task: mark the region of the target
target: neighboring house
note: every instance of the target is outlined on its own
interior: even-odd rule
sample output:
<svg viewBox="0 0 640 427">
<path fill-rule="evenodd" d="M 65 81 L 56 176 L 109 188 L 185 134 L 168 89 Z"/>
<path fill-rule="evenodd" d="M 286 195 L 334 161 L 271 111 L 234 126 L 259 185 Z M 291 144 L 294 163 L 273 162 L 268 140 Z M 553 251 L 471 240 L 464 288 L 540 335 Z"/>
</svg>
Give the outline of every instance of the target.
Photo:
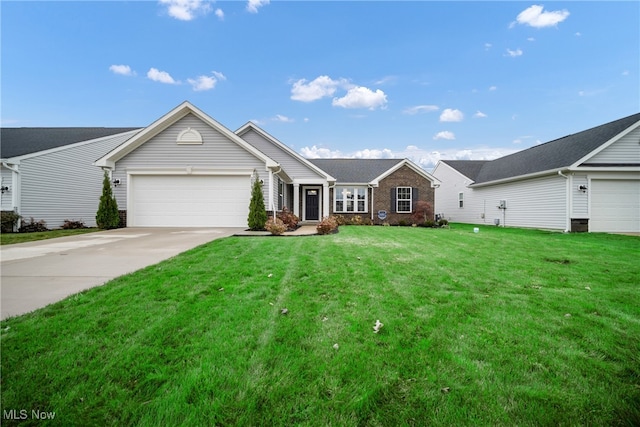
<svg viewBox="0 0 640 427">
<path fill-rule="evenodd" d="M 354 213 L 373 217 L 380 210 L 388 210 L 391 222 L 410 217 L 410 210 L 418 199 L 433 202 L 433 187 L 438 181 L 420 168 L 407 160 L 378 161 L 375 169 L 356 167 L 364 174 L 359 177 L 347 176 L 335 177 L 333 171 L 343 174 L 344 170 L 333 166 L 347 162 L 353 168 L 368 162 L 356 160 L 311 161 L 304 158 L 252 123 L 248 123 L 234 133 L 188 102 L 184 102 L 140 132 L 96 161 L 95 165 L 110 171 L 118 206 L 126 211 L 127 226 L 213 226 L 246 227 L 253 179 L 262 181 L 266 209 L 271 212 L 287 208 L 304 221 L 315 222 L 333 213 L 348 213 L 350 206 L 356 206 Z M 359 203 L 349 204 L 350 197 L 354 197 Z"/>
<path fill-rule="evenodd" d="M 434 189 L 441 184 L 437 179 L 408 159 L 311 159 L 312 163 L 336 178 L 336 185 L 330 189 L 330 213 L 350 218 L 357 216 L 369 219 L 377 224 L 387 223 L 396 224 L 404 222 L 408 224 L 415 222 L 411 216 L 418 201 L 425 201 L 429 203 L 433 212 L 434 202 Z"/>
<path fill-rule="evenodd" d="M 436 166 L 432 174 L 443 183 L 436 191 L 436 212 L 452 221 L 477 224 L 498 224 L 504 226 L 525 227 L 571 231 L 610 232 L 640 232 L 640 113 L 561 138 L 491 161 L 463 161 L 441 160 Z"/>
<path fill-rule="evenodd" d="M 1 128 L 0 132 L 1 182 L 1 210 L 6 211 L 16 211 L 27 221 L 32 216 L 36 221 L 44 220 L 49 228 L 57 228 L 63 225 L 65 219 L 82 221 L 88 226 L 96 226 L 95 218 L 102 189 L 103 172 L 91 165 L 94 161 L 135 134 L 139 130 L 132 128 Z"/>
</svg>

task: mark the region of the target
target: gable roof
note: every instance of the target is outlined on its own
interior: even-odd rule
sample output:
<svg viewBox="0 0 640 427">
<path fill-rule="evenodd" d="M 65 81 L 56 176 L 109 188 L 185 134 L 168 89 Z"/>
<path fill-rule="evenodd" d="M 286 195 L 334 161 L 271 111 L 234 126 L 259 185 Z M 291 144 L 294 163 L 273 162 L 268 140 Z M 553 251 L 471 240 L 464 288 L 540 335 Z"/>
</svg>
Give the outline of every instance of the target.
<svg viewBox="0 0 640 427">
<path fill-rule="evenodd" d="M 0 156 L 5 159 L 34 153 L 46 150 L 53 149 L 80 142 L 87 141 L 131 131 L 139 129 L 140 128 L 104 127 L 36 127 L 32 128 L 24 127 L 19 128 L 0 128 Z"/>
<path fill-rule="evenodd" d="M 633 115 L 551 141 L 490 161 L 485 161 L 482 165 L 473 161 L 443 161 L 464 175 L 474 180 L 474 185 L 505 180 L 522 176 L 548 172 L 553 172 L 575 166 L 605 145 L 611 142 L 622 133 L 640 125 L 640 112 Z"/>
<path fill-rule="evenodd" d="M 235 143 L 259 159 L 265 162 L 266 167 L 273 168 L 277 167 L 278 163 L 263 153 L 202 111 L 189 102 L 185 101 L 134 136 L 124 143 L 94 162 L 94 165 L 102 167 L 114 167 L 115 163 L 145 143 L 158 134 L 189 114 L 192 114 Z"/>
<path fill-rule="evenodd" d="M 252 122 L 249 122 L 234 132 L 242 138 L 248 132 L 252 131 L 258 134 L 268 141 L 274 146 L 283 151 L 303 165 L 321 176 L 328 181 L 336 181 L 333 177 L 324 170 L 320 168 L 275 138 Z M 276 159 L 279 163 L 283 163 L 283 159 Z"/>
<path fill-rule="evenodd" d="M 488 160 L 441 160 L 441 162 L 448 165 L 466 177 L 474 181 L 475 181 L 482 168 L 485 164 L 489 162 Z"/>
<path fill-rule="evenodd" d="M 399 163 L 404 159 L 344 159 L 332 158 L 330 159 L 309 159 L 309 161 L 336 179 L 337 183 L 369 183 Z"/>
</svg>

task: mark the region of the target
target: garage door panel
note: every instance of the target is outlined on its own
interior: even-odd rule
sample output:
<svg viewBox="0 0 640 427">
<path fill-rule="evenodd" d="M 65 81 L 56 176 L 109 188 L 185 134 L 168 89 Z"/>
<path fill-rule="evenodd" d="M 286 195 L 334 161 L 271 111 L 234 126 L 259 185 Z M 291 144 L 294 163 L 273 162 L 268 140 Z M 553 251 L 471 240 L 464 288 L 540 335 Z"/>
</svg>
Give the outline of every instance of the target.
<svg viewBox="0 0 640 427">
<path fill-rule="evenodd" d="M 590 231 L 597 232 L 640 232 L 640 180 L 591 180 L 591 206 Z"/>
<path fill-rule="evenodd" d="M 132 177 L 130 208 L 131 226 L 213 226 L 246 227 L 250 197 L 250 176 L 179 176 L 141 175 Z"/>
</svg>

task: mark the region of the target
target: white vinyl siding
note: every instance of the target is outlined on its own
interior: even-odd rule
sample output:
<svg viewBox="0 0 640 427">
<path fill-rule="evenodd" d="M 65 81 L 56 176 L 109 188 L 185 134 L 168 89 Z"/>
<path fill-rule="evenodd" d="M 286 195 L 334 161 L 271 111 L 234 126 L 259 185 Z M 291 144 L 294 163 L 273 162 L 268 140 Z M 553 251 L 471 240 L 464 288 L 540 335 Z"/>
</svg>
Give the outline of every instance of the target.
<svg viewBox="0 0 640 427">
<path fill-rule="evenodd" d="M 592 157 L 585 163 L 586 165 L 591 164 L 640 164 L 640 128 L 637 128 Z"/>
<path fill-rule="evenodd" d="M 0 195 L 1 200 L 0 201 L 1 210 L 7 210 L 11 211 L 14 207 L 12 202 L 13 192 L 14 191 L 12 179 L 12 171 L 2 166 L 1 169 L 1 186 L 10 188 Z"/>
<path fill-rule="evenodd" d="M 595 179 L 591 181 L 591 214 L 589 224 L 589 231 L 596 232 L 640 232 L 640 180 L 615 180 Z"/>
<path fill-rule="evenodd" d="M 87 143 L 76 144 L 63 149 L 50 151 L 33 157 L 23 158 L 20 162 L 20 213 L 27 221 L 31 216 L 36 220 L 45 220 L 48 228 L 58 228 L 63 225 L 65 219 L 82 221 L 88 226 L 96 226 L 95 218 L 102 189 L 103 172 L 100 168 L 93 166 L 93 162 L 131 137 L 134 133 L 127 133 L 116 136 L 104 138 Z"/>
<path fill-rule="evenodd" d="M 572 208 L 571 217 L 584 219 L 589 217 L 589 193 L 588 189 L 584 191 L 579 189 L 580 186 L 584 186 L 588 188 L 588 176 L 577 174 L 572 177 L 570 192 L 572 199 Z"/>
<path fill-rule="evenodd" d="M 147 168 L 156 169 L 179 169 L 186 170 L 190 167 L 194 170 L 220 170 L 231 169 L 256 170 L 260 177 L 265 183 L 269 183 L 269 174 L 265 169 L 264 161 L 256 157 L 234 142 L 193 115 L 188 114 L 117 162 L 113 177 L 120 179 L 122 183 L 114 191 L 119 205 L 123 210 L 127 204 L 127 170 L 138 170 Z M 176 142 L 178 134 L 188 128 L 197 130 L 202 137 L 204 143 L 196 145 L 181 145 Z M 269 185 L 263 185 L 263 194 L 265 201 L 265 208 L 269 210 Z"/>
</svg>

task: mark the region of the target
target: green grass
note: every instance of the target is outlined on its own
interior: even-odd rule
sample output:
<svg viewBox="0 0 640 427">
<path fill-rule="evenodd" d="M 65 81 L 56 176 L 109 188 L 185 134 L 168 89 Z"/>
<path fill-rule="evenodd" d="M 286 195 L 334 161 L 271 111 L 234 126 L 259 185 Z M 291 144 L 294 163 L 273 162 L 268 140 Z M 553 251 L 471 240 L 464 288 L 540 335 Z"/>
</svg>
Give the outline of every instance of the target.
<svg viewBox="0 0 640 427">
<path fill-rule="evenodd" d="M 564 234 L 539 231 L 482 227 L 476 235 L 469 225 L 453 225 L 451 229 L 380 227 L 342 227 L 336 235 L 299 237 L 234 237 L 217 240 L 162 263 L 118 279 L 28 315 L 2 321 L 2 409 L 37 410 L 57 413 L 50 425 L 193 425 L 307 425 L 311 426 L 480 425 L 526 426 L 565 425 L 640 425 L 640 241 L 637 237 L 593 234 Z M 372 333 L 376 318 L 385 324 L 379 334 Z M 41 421 L 29 419 L 24 424 L 41 425 Z M 4 418 L 3 426 L 16 423 Z"/>
<path fill-rule="evenodd" d="M 0 234 L 0 245 L 15 244 L 49 239 L 101 231 L 103 231 L 97 228 L 87 228 L 83 229 L 60 229 L 41 232 L 23 233 L 4 233 Z"/>
</svg>

